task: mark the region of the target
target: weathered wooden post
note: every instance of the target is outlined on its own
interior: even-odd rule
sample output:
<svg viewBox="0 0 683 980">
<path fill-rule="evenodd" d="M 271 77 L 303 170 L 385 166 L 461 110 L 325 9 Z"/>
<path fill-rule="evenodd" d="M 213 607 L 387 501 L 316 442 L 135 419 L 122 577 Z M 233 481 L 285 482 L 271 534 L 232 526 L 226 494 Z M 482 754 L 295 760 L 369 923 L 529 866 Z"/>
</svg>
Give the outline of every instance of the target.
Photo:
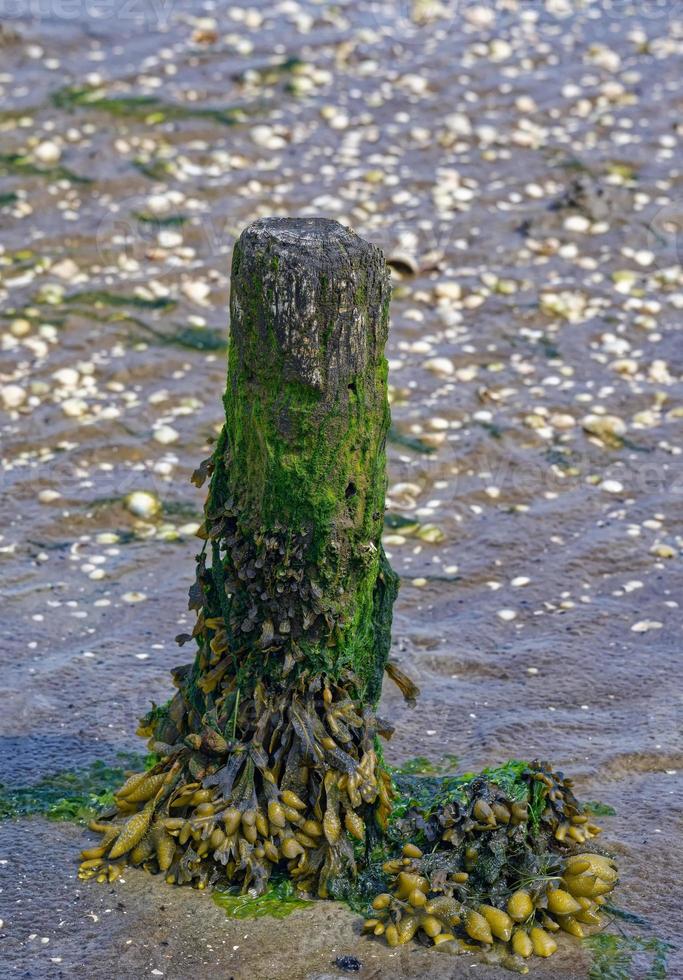
<svg viewBox="0 0 683 980">
<path fill-rule="evenodd" d="M 190 592 L 190 607 L 197 611 L 195 662 L 174 672 L 178 693 L 167 707 L 153 711 L 142 724 L 163 762 L 119 796 L 124 813 L 146 803 L 119 834 L 108 855 L 139 863 L 154 858 L 171 880 L 204 885 L 221 877 L 262 890 L 274 865 L 285 861 L 292 876 L 325 896 L 329 879 L 354 871 L 354 852 L 346 832 L 359 839 L 388 816 L 390 780 L 379 768 L 375 748 L 377 724 L 374 714 L 390 643 L 391 610 L 398 583 L 381 549 L 385 487 L 385 444 L 388 422 L 386 343 L 389 311 L 389 278 L 381 251 L 331 219 L 260 219 L 244 231 L 234 249 L 225 423 L 214 453 L 194 475 L 198 485 L 210 477 L 196 581 Z"/>
<path fill-rule="evenodd" d="M 146 773 L 133 774 L 116 795 L 116 807 L 90 826 L 105 835 L 100 845 L 84 852 L 80 876 L 113 881 L 123 861 L 164 873 L 171 883 L 230 883 L 262 893 L 274 868 L 286 871 L 304 892 L 349 894 L 359 856 L 364 870 L 355 898 L 376 895 L 366 928 L 396 946 L 417 934 L 438 945 L 460 936 L 520 968 L 522 957 L 551 954 L 557 946 L 546 929 L 563 929 L 577 936 L 599 920 L 600 905 L 617 880 L 612 861 L 585 848 L 598 831 L 571 792 L 571 783 L 544 763 L 511 762 L 482 774 L 423 781 L 389 772 L 378 756 L 377 734 L 389 734 L 374 714 L 389 651 L 392 608 L 398 584 L 381 547 L 385 486 L 385 441 L 389 419 L 385 346 L 388 331 L 389 281 L 382 253 L 334 221 L 318 219 L 263 219 L 247 228 L 235 246 L 232 271 L 231 322 L 224 426 L 213 453 L 193 475 L 197 486 L 209 479 L 202 547 L 189 600 L 198 617 L 192 636 L 198 648 L 194 662 L 173 672 L 177 693 L 166 706 L 152 710 L 140 727 L 160 761 Z M 408 683 L 395 669 L 392 674 L 409 694 Z"/>
</svg>

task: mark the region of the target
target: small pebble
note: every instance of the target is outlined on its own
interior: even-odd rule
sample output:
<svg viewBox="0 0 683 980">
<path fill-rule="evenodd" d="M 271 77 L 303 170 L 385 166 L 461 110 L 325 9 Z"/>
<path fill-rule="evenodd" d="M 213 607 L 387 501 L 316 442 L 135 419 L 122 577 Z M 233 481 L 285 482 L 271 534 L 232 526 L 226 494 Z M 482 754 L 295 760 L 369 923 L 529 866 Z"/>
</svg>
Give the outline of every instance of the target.
<svg viewBox="0 0 683 980">
<path fill-rule="evenodd" d="M 46 165 L 51 166 L 57 163 L 61 157 L 61 151 L 57 143 L 51 140 L 47 140 L 38 144 L 34 151 L 34 156 L 37 161 Z"/>
<path fill-rule="evenodd" d="M 517 611 L 510 609 L 502 609 L 497 612 L 497 616 L 502 620 L 507 622 L 512 621 L 517 618 Z"/>
<path fill-rule="evenodd" d="M 650 548 L 650 553 L 660 558 L 667 559 L 671 559 L 676 557 L 677 553 L 676 549 L 664 543 L 657 543 Z"/>
<path fill-rule="evenodd" d="M 356 957 L 351 955 L 344 955 L 336 958 L 335 965 L 340 969 L 350 972 L 356 972 L 360 971 L 362 964 L 360 960 Z"/>
<path fill-rule="evenodd" d="M 438 374 L 449 375 L 454 373 L 454 365 L 450 359 L 443 357 L 436 357 L 428 360 L 423 363 L 423 367 L 428 370 Z"/>
<path fill-rule="evenodd" d="M 154 430 L 153 435 L 154 440 L 163 445 L 171 444 L 177 441 L 179 437 L 179 433 L 173 428 L 167 425 L 162 425 Z"/>
<path fill-rule="evenodd" d="M 661 622 L 653 620 L 644 620 L 636 623 L 631 626 L 631 631 L 638 633 L 643 633 L 655 629 L 661 629 L 663 625 Z"/>
<path fill-rule="evenodd" d="M 135 491 L 126 496 L 124 502 L 127 509 L 135 516 L 145 519 L 155 516 L 161 511 L 161 505 L 157 496 L 151 493 L 144 491 Z"/>
<path fill-rule="evenodd" d="M 60 499 L 61 495 L 58 491 L 49 488 L 40 491 L 37 496 L 40 503 L 47 504 L 51 503 L 55 500 Z"/>
<path fill-rule="evenodd" d="M 82 399 L 78 398 L 69 398 L 61 403 L 61 408 L 65 415 L 71 418 L 78 418 L 82 416 L 86 413 L 88 407 L 86 402 Z"/>
<path fill-rule="evenodd" d="M 18 385 L 9 384 L 0 388 L 0 397 L 5 408 L 9 410 L 18 408 L 24 403 L 27 397 L 26 391 Z"/>
<path fill-rule="evenodd" d="M 451 300 L 455 301 L 461 299 L 462 291 L 460 284 L 455 281 L 447 281 L 436 284 L 435 293 L 438 298 Z"/>
</svg>

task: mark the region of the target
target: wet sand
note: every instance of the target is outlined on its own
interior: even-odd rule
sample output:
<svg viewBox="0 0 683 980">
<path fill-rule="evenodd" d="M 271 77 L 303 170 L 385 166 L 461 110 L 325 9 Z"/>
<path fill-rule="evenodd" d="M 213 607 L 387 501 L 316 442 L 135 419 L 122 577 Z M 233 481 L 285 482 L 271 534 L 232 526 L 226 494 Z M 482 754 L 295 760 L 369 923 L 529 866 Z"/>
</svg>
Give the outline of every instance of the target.
<svg viewBox="0 0 683 980">
<path fill-rule="evenodd" d="M 455 753 L 466 771 L 514 757 L 546 758 L 575 777 L 579 796 L 614 806 L 617 815 L 600 821 L 623 874 L 616 904 L 652 922 L 650 933 L 679 947 L 669 954 L 669 977 L 683 976 L 680 917 L 682 762 L 680 695 L 683 393 L 680 110 L 683 9 L 677 4 L 565 4 L 467 3 L 430 15 L 408 5 L 329 8 L 304 4 L 242 8 L 176 3 L 161 16 L 95 18 L 92 3 L 74 17 L 8 18 L 0 42 L 0 295 L 1 311 L 0 418 L 3 472 L 0 539 L 3 619 L 0 781 L 23 787 L 43 775 L 143 747 L 133 734 L 138 716 L 170 695 L 169 669 L 187 659 L 172 638 L 184 629 L 202 495 L 188 480 L 220 423 L 230 250 L 238 230 L 261 214 L 323 214 L 344 221 L 395 258 L 390 374 L 396 439 L 390 444 L 387 549 L 402 580 L 391 653 L 423 690 L 412 710 L 387 680 L 381 710 L 397 727 L 388 760 Z M 360 918 L 328 902 L 277 920 L 228 921 L 207 895 L 166 886 L 138 871 L 106 888 L 77 881 L 75 857 L 87 835 L 80 828 L 36 819 L 0 823 L 0 939 L 4 976 L 338 978 L 335 956 L 353 952 L 363 963 L 362 977 L 496 977 L 504 973 L 475 959 L 412 947 L 394 951 L 359 936 Z M 569 939 L 548 963 L 531 963 L 537 977 L 587 978 L 591 954 Z M 163 509 L 145 521 L 130 513 L 123 499 L 134 490 L 151 493 Z M 167 104 L 193 109 L 240 107 L 241 116 L 173 118 Z M 100 102 L 136 94 L 158 100 L 144 105 Z M 632 976 L 645 979 L 649 966 L 635 957 Z"/>
</svg>

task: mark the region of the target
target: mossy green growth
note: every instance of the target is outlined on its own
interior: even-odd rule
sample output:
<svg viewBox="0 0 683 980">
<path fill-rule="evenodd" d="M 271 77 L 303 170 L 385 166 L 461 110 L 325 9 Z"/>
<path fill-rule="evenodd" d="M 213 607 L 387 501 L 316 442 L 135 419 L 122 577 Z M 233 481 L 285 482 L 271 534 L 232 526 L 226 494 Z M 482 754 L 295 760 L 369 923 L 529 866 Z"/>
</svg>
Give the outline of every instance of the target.
<svg viewBox="0 0 683 980">
<path fill-rule="evenodd" d="M 144 212 L 134 212 L 133 217 L 141 223 L 149 225 L 154 229 L 181 227 L 189 220 L 187 215 L 181 214 L 175 214 L 164 216 L 157 215 Z"/>
<path fill-rule="evenodd" d="M 378 698 L 390 640 L 389 627 L 397 583 L 381 547 L 386 481 L 385 445 L 388 431 L 387 364 L 383 351 L 388 324 L 388 306 L 382 299 L 388 287 L 383 266 L 369 287 L 369 272 L 359 258 L 346 275 L 364 288 L 350 285 L 343 299 L 337 284 L 314 264 L 310 271 L 296 253 L 269 247 L 257 248 L 237 241 L 233 256 L 228 380 L 224 399 L 226 422 L 216 455 L 206 514 L 216 514 L 231 501 L 242 540 L 259 540 L 275 534 L 282 542 L 283 565 L 294 560 L 304 577 L 310 580 L 328 629 L 311 630 L 296 639 L 296 655 L 303 671 L 337 680 L 348 670 L 358 679 L 357 696 L 374 704 Z M 253 604 L 252 593 L 240 585 L 233 540 L 218 573 L 222 581 L 238 583 L 231 596 L 231 609 L 244 623 Z M 360 303 L 361 316 L 377 318 L 373 334 L 349 325 L 346 304 Z M 279 307 L 292 302 L 295 308 L 304 289 L 312 291 L 311 301 L 284 317 Z M 314 322 L 309 326 L 310 308 L 315 310 Z M 262 657 L 258 671 L 268 673 Z"/>
<path fill-rule="evenodd" d="M 590 980 L 635 980 L 639 978 L 646 980 L 664 980 L 668 977 L 667 960 L 671 945 L 657 937 L 628 936 L 602 932 L 584 939 L 582 944 L 593 952 L 593 960 L 588 973 Z"/>
<path fill-rule="evenodd" d="M 418 756 L 408 760 L 392 770 L 399 776 L 444 776 L 452 773 L 458 763 L 458 756 L 450 754 L 446 754 L 437 762 L 432 762 L 427 758 L 422 756 Z"/>
<path fill-rule="evenodd" d="M 52 181 L 66 180 L 72 183 L 85 184 L 93 183 L 91 179 L 78 174 L 63 166 L 41 167 L 35 164 L 27 155 L 12 153 L 7 154 L 0 154 L 0 171 L 11 175 L 28 176 L 40 176 Z"/>
<path fill-rule="evenodd" d="M 265 892 L 256 898 L 246 893 L 240 893 L 239 888 L 215 889 L 212 894 L 213 902 L 223 910 L 229 918 L 246 919 L 268 916 L 279 919 L 285 918 L 295 911 L 312 907 L 313 903 L 297 896 L 292 881 L 283 875 L 272 878 Z"/>
<path fill-rule="evenodd" d="M 531 767 L 527 761 L 511 760 L 498 767 L 486 768 L 479 773 L 469 772 L 461 774 L 444 774 L 444 768 L 452 769 L 447 760 L 455 757 L 445 757 L 445 761 L 437 766 L 422 758 L 390 771 L 397 794 L 391 817 L 392 822 L 401 819 L 411 807 L 417 806 L 429 813 L 434 812 L 452 802 L 463 802 L 466 798 L 468 788 L 474 780 L 484 777 L 501 788 L 513 800 L 525 800 L 529 794 L 529 785 L 524 777 Z"/>
<path fill-rule="evenodd" d="M 584 804 L 584 812 L 597 816 L 613 816 L 616 814 L 616 810 L 610 805 L 597 801 L 586 801 Z"/>
<path fill-rule="evenodd" d="M 43 816 L 51 820 L 84 823 L 95 816 L 98 812 L 114 803 L 113 793 L 125 779 L 125 770 L 131 768 L 148 768 L 156 762 L 156 757 L 128 753 L 120 756 L 122 765 L 109 765 L 99 760 L 94 761 L 86 770 L 64 771 L 45 777 L 29 787 L 10 787 L 0 784 L 0 820 L 37 815 Z"/>
<path fill-rule="evenodd" d="M 419 453 L 428 455 L 435 453 L 435 448 L 417 437 L 407 435 L 399 431 L 393 424 L 389 429 L 388 434 L 388 441 L 403 448 L 406 448 Z"/>
<path fill-rule="evenodd" d="M 202 327 L 184 326 L 180 326 L 171 334 L 157 334 L 162 342 L 170 345 L 192 350 L 214 352 L 224 351 L 227 345 L 224 334 L 220 331 Z"/>
<path fill-rule="evenodd" d="M 224 125 L 234 125 L 245 118 L 243 110 L 231 107 L 225 108 L 215 108 L 166 102 L 154 96 L 141 95 L 125 96 L 108 96 L 102 88 L 81 88 L 76 87 L 61 89 L 53 95 L 52 100 L 55 107 L 73 110 L 80 109 L 92 109 L 119 117 L 138 119 L 143 119 L 148 125 L 155 125 L 171 120 L 180 120 L 197 118 L 211 120 Z"/>
<path fill-rule="evenodd" d="M 111 293 L 105 290 L 89 290 L 72 293 L 64 297 L 63 302 L 67 304 L 91 304 L 96 306 L 123 307 L 131 307 L 146 310 L 169 310 L 176 306 L 176 301 L 168 297 L 160 297 L 148 298 L 135 295 Z"/>
<path fill-rule="evenodd" d="M 167 179 L 172 170 L 172 166 L 168 160 L 157 158 L 145 159 L 147 158 L 137 157 L 132 162 L 133 167 L 150 180 L 163 181 Z"/>
</svg>

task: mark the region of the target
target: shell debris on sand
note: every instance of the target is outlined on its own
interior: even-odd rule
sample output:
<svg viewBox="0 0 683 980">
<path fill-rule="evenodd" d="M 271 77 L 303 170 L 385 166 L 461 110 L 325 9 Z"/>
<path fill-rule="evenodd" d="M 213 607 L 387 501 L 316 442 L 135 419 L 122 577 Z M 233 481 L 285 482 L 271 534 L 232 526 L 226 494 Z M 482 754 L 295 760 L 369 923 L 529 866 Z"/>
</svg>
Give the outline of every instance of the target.
<svg viewBox="0 0 683 980">
<path fill-rule="evenodd" d="M 394 279 L 388 359 L 394 431 L 387 444 L 390 484 L 386 536 L 401 583 L 395 646 L 420 675 L 421 701 L 413 712 L 388 689 L 380 712 L 399 721 L 388 761 L 433 752 L 423 718 L 468 769 L 490 765 L 526 746 L 576 770 L 583 792 L 617 806 L 612 829 L 626 873 L 620 902 L 683 947 L 674 895 L 683 871 L 667 770 L 680 768 L 675 680 L 680 670 L 682 379 L 680 321 L 683 299 L 680 240 L 680 16 L 675 3 L 438 3 L 424 25 L 394 4 L 232 6 L 192 17 L 168 4 L 160 21 L 145 13 L 144 31 L 123 16 L 97 24 L 87 3 L 50 33 L 48 20 L 6 24 L 0 32 L 0 226 L 0 436 L 3 470 L 1 546 L 5 640 L 0 656 L 7 687 L 4 722 L 12 734 L 41 739 L 41 751 L 21 759 L 26 779 L 78 763 L 86 731 L 94 756 L 106 745 L 132 749 L 126 734 L 149 700 L 164 701 L 171 637 L 189 628 L 180 569 L 196 551 L 198 497 L 188 483 L 195 460 L 206 455 L 216 435 L 216 408 L 203 394 L 223 385 L 224 354 L 204 346 L 207 330 L 224 341 L 231 243 L 239 229 L 261 214 L 332 214 L 405 263 Z M 226 953 L 215 944 L 216 970 L 257 973 L 269 929 Z M 22 945 L 5 913 L 5 961 L 17 970 L 41 953 Z M 164 514 L 130 514 L 122 500 L 140 490 L 164 501 Z M 13 913 L 32 934 L 28 897 L 47 867 L 41 857 Z M 549 961 L 557 977 L 581 975 L 588 968 L 566 949 Z M 169 949 L 182 961 L 183 913 L 167 911 Z M 97 967 L 116 975 L 122 948 L 102 944 Z M 311 972 L 304 942 L 288 945 L 292 971 Z M 152 438 L 162 424 L 182 433 L 175 445 Z M 431 522 L 444 539 L 424 542 L 415 531 Z M 113 902 L 98 923 L 126 921 Z M 66 950 L 61 970 L 75 972 L 79 956 Z M 683 975 L 680 952 L 673 952 L 668 971 Z M 56 704 L 61 690 L 70 692 L 68 713 Z M 81 954 L 83 920 L 71 924 Z M 60 731 L 59 751 L 44 735 Z M 583 427 L 591 415 L 603 434 Z M 33 972 L 55 970 L 43 959 Z"/>
</svg>

